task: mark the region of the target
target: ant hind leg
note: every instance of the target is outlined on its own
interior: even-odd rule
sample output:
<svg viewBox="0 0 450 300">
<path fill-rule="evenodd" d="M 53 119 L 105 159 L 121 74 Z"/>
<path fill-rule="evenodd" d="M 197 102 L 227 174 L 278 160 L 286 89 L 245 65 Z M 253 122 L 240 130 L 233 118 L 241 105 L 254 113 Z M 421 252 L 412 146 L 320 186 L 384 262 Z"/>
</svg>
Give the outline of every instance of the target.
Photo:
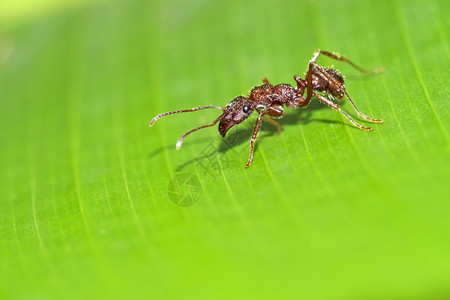
<svg viewBox="0 0 450 300">
<path fill-rule="evenodd" d="M 357 123 L 345 112 L 336 104 L 330 100 L 320 95 L 314 94 L 315 98 L 316 97 L 322 102 L 328 106 L 339 112 L 345 117 L 355 126 L 361 129 L 369 131 L 373 129 L 372 128 L 363 126 Z"/>
<path fill-rule="evenodd" d="M 314 54 L 312 59 L 311 61 L 315 62 L 320 54 L 322 54 L 329 57 L 349 64 L 361 72 L 367 74 L 375 74 L 379 73 L 384 72 L 384 68 L 379 68 L 372 70 L 366 70 L 360 67 L 345 57 L 340 55 L 340 54 L 334 52 L 330 52 L 321 50 L 317 50 Z"/>
<path fill-rule="evenodd" d="M 365 119 L 365 120 L 376 123 L 383 123 L 383 120 L 381 119 L 374 119 L 367 116 L 361 113 L 356 106 L 348 94 L 345 88 L 343 90 L 347 98 L 358 115 Z"/>
</svg>

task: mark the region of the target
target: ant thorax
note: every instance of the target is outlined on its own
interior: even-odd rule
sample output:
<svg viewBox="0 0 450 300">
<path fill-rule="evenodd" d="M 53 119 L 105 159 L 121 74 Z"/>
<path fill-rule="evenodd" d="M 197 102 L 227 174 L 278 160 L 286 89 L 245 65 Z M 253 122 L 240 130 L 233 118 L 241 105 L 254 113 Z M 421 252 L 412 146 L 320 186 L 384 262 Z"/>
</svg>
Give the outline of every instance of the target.
<svg viewBox="0 0 450 300">
<path fill-rule="evenodd" d="M 263 85 L 253 88 L 251 92 L 249 97 L 255 104 L 257 108 L 263 110 L 276 102 L 280 104 L 285 104 L 289 101 L 293 99 L 297 93 L 295 89 L 291 85 L 287 84 L 281 84 L 274 86 L 268 82 Z"/>
<path fill-rule="evenodd" d="M 271 84 L 267 83 L 260 86 L 253 88 L 251 92 L 249 97 L 252 101 L 258 108 L 264 106 L 266 107 L 270 105 L 273 101 L 274 96 L 273 93 L 274 88 Z"/>
</svg>

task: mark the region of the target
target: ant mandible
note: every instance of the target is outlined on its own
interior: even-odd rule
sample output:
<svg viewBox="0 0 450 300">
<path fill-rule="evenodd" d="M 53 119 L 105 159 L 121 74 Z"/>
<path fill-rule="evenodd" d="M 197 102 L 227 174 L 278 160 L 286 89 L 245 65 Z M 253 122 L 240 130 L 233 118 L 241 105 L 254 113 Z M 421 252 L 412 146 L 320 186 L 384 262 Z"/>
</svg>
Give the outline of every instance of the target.
<svg viewBox="0 0 450 300">
<path fill-rule="evenodd" d="M 214 108 L 222 110 L 222 114 L 216 119 L 212 123 L 198 127 L 187 132 L 176 142 L 176 149 L 179 150 L 185 137 L 192 133 L 201 129 L 213 126 L 219 122 L 219 132 L 223 138 L 230 128 L 245 121 L 255 110 L 258 114 L 250 144 L 250 153 L 246 168 L 251 165 L 253 158 L 254 146 L 261 124 L 263 118 L 270 123 L 277 127 L 276 135 L 281 131 L 281 127 L 273 118 L 280 118 L 284 116 L 283 104 L 290 108 L 297 108 L 304 107 L 308 105 L 312 97 L 316 97 L 320 101 L 345 116 L 355 127 L 369 131 L 373 128 L 363 126 L 357 123 L 332 100 L 336 99 L 342 99 L 346 96 L 353 108 L 360 117 L 370 122 L 378 123 L 382 123 L 384 120 L 371 118 L 361 113 L 351 99 L 346 90 L 344 83 L 344 79 L 338 71 L 332 68 L 324 68 L 316 63 L 317 58 L 322 54 L 331 58 L 348 63 L 361 72 L 368 74 L 374 74 L 383 71 L 383 68 L 370 71 L 364 70 L 346 58 L 338 54 L 320 50 L 317 50 L 310 61 L 305 79 L 300 78 L 298 75 L 293 76 L 298 86 L 294 87 L 288 84 L 280 84 L 273 86 L 265 77 L 263 80 L 263 85 L 253 88 L 249 96 L 239 96 L 224 107 L 216 106 L 206 106 L 190 109 L 173 111 L 157 115 L 150 123 L 150 127 L 159 119 L 165 116 L 175 114 L 187 112 L 193 112 L 205 109 Z M 317 93 L 316 92 L 324 92 L 329 98 Z M 304 95 L 306 89 L 306 98 Z"/>
</svg>

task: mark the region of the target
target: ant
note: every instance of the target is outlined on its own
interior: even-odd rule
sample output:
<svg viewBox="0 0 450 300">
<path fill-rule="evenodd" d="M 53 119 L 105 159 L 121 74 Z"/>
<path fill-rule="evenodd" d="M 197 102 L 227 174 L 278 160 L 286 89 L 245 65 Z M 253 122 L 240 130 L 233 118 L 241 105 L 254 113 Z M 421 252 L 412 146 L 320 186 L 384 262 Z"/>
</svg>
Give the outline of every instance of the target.
<svg viewBox="0 0 450 300">
<path fill-rule="evenodd" d="M 264 77 L 263 84 L 252 89 L 249 96 L 238 96 L 224 107 L 216 106 L 206 106 L 190 109 L 173 111 L 157 115 L 150 123 L 150 127 L 159 119 L 165 116 L 175 114 L 187 112 L 194 112 L 200 110 L 214 108 L 223 110 L 219 117 L 209 124 L 198 127 L 187 132 L 176 142 L 176 149 L 179 150 L 185 137 L 192 133 L 201 129 L 213 126 L 219 122 L 219 132 L 223 138 L 230 128 L 245 121 L 255 110 L 258 114 L 250 143 L 250 152 L 246 167 L 247 168 L 252 164 L 255 143 L 261 124 L 263 118 L 277 128 L 276 134 L 281 133 L 281 127 L 273 118 L 280 118 L 284 116 L 284 112 L 283 105 L 289 108 L 297 108 L 304 107 L 308 105 L 312 97 L 316 97 L 320 101 L 340 113 L 349 120 L 352 124 L 360 129 L 369 131 L 373 128 L 363 126 L 357 123 L 332 100 L 342 100 L 345 95 L 358 115 L 367 121 L 381 124 L 384 120 L 371 118 L 361 113 L 351 99 L 346 90 L 343 76 L 336 70 L 332 68 L 324 68 L 316 63 L 317 58 L 321 54 L 340 61 L 346 62 L 361 72 L 368 74 L 375 74 L 383 71 L 382 68 L 369 71 L 363 69 L 356 65 L 351 61 L 341 55 L 321 50 L 317 50 L 310 61 L 305 79 L 300 78 L 298 75 L 293 76 L 298 86 L 294 87 L 288 84 L 279 84 L 274 86 Z M 326 97 L 316 92 L 323 92 L 328 96 Z"/>
</svg>

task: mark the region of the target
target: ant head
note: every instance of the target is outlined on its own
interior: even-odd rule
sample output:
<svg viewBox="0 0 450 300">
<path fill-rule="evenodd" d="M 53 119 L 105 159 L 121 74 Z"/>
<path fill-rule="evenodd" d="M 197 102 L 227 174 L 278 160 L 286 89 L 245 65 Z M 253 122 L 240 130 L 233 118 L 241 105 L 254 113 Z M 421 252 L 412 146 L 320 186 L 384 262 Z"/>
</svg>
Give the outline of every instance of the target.
<svg viewBox="0 0 450 300">
<path fill-rule="evenodd" d="M 254 107 L 252 101 L 240 95 L 227 105 L 224 109 L 223 116 L 220 121 L 219 126 L 219 133 L 224 137 L 229 129 L 235 125 L 239 124 L 244 121 L 253 113 Z"/>
</svg>

